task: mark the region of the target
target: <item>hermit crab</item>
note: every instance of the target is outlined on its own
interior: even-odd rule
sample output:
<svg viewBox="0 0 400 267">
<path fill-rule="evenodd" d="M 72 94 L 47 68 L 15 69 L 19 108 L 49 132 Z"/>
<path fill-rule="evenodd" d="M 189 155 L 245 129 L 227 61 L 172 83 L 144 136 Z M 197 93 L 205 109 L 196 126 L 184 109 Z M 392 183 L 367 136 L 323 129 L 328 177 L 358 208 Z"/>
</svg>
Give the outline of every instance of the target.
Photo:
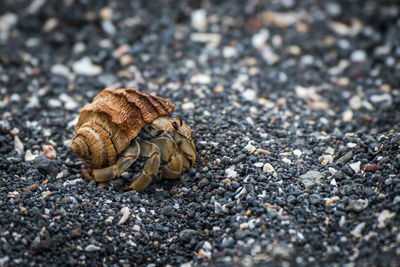
<svg viewBox="0 0 400 267">
<path fill-rule="evenodd" d="M 182 173 L 189 170 L 193 167 L 196 158 L 194 142 L 192 138 L 191 128 L 179 118 L 168 118 L 175 106 L 169 99 L 150 95 L 135 89 L 105 89 L 95 97 L 91 103 L 84 106 L 81 111 L 75 130 L 75 135 L 71 144 L 71 149 L 73 153 L 80 157 L 87 168 L 82 170 L 83 176 L 87 179 L 102 183 L 106 182 L 118 177 L 130 167 L 140 156 L 148 158 L 145 163 L 142 171 L 134 177 L 132 182 L 122 189 L 142 191 L 151 183 L 154 176 L 161 172 L 162 177 L 168 179 L 179 179 Z"/>
</svg>

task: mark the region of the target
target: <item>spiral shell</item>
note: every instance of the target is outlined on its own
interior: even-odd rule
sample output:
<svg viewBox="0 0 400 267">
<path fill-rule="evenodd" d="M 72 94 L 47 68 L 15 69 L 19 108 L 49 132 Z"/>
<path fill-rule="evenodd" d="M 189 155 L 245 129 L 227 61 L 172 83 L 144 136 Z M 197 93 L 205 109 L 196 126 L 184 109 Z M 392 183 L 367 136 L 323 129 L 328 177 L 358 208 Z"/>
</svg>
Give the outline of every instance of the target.
<svg viewBox="0 0 400 267">
<path fill-rule="evenodd" d="M 107 88 L 95 97 L 91 103 L 84 106 L 81 111 L 75 130 L 75 135 L 72 141 L 71 148 L 72 152 L 79 156 L 89 169 L 95 169 L 107 167 L 115 163 L 123 151 L 128 147 L 130 143 L 138 134 L 143 126 L 148 123 L 161 116 L 167 116 L 171 114 L 174 108 L 173 103 L 168 99 L 150 95 L 135 89 L 118 89 L 116 90 Z"/>
</svg>

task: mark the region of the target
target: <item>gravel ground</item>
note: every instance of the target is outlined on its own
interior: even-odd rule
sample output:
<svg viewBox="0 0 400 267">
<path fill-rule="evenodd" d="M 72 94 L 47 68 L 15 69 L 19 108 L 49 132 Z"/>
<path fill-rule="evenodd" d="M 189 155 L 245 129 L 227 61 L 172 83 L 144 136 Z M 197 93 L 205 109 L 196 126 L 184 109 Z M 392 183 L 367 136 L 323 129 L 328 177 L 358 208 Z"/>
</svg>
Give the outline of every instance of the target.
<svg viewBox="0 0 400 267">
<path fill-rule="evenodd" d="M 66 265 L 117 266 L 143 265 L 152 266 L 214 266 L 290 265 L 399 266 L 400 258 L 400 42 L 400 6 L 397 1 L 320 1 L 316 0 L 248 1 L 176 1 L 2 0 L 0 11 L 0 266 L 62 266 Z M 97 184 L 81 179 L 82 162 L 68 150 L 79 109 L 105 87 L 132 87 L 171 99 L 176 105 L 174 115 L 182 117 L 193 129 L 199 158 L 194 168 L 178 181 L 156 181 L 142 193 L 120 191 L 113 182 L 108 189 L 98 188 Z"/>
</svg>

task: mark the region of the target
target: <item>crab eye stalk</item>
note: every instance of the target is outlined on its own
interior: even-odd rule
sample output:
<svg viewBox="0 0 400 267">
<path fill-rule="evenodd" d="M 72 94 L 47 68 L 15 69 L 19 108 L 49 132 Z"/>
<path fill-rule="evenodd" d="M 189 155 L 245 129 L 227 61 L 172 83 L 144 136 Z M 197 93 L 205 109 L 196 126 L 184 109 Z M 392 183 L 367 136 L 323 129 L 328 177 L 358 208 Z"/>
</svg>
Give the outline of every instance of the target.
<svg viewBox="0 0 400 267">
<path fill-rule="evenodd" d="M 175 130 L 178 130 L 179 127 L 177 122 L 173 121 L 175 122 L 172 122 L 172 126 L 173 126 Z"/>
</svg>

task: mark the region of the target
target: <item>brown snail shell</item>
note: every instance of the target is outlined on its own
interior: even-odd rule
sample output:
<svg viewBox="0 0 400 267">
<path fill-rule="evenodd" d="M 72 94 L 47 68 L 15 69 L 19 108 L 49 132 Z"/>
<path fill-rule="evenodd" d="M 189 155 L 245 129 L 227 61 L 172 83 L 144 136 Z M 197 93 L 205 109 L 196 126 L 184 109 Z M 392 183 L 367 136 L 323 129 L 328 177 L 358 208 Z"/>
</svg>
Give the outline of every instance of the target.
<svg viewBox="0 0 400 267">
<path fill-rule="evenodd" d="M 81 111 L 75 130 L 75 135 L 72 141 L 71 148 L 72 152 L 80 157 L 86 166 L 90 169 L 95 169 L 107 167 L 115 163 L 121 153 L 128 147 L 130 143 L 138 134 L 143 126 L 148 123 L 161 116 L 167 116 L 171 114 L 174 108 L 173 103 L 168 99 L 150 95 L 135 89 L 109 89 L 107 88 L 95 97 L 91 103 L 84 106 Z"/>
</svg>

